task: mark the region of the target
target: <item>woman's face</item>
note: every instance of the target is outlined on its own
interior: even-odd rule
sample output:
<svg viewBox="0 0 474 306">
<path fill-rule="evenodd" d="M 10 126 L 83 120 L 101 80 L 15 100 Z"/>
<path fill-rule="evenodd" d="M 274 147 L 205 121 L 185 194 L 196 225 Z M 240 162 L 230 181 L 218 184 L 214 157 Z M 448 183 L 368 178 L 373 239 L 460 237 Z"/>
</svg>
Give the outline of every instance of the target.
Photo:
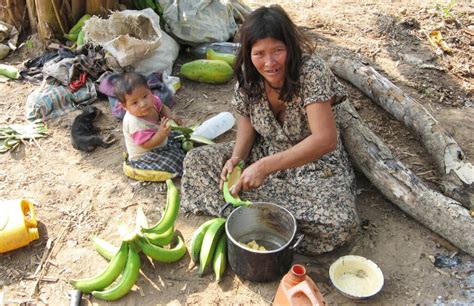
<svg viewBox="0 0 474 306">
<path fill-rule="evenodd" d="M 267 38 L 256 41 L 251 48 L 251 60 L 253 64 L 262 77 L 274 88 L 282 88 L 285 78 L 285 68 L 287 53 L 286 45 L 281 41 L 271 38 Z"/>
</svg>

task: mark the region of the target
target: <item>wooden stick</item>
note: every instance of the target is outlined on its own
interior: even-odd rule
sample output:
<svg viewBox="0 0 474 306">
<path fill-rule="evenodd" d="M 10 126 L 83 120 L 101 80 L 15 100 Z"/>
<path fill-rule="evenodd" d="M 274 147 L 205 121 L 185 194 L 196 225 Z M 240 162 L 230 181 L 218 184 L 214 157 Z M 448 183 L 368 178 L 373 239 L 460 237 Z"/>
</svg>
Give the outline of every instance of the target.
<svg viewBox="0 0 474 306">
<path fill-rule="evenodd" d="M 52 244 L 54 240 L 53 238 L 48 238 L 46 245 L 46 248 L 41 260 L 34 273 L 33 272 L 33 276 L 36 276 L 41 269 L 46 260 L 49 256 L 51 249 Z"/>
<path fill-rule="evenodd" d="M 39 279 L 40 281 L 51 282 L 55 282 L 59 281 L 59 277 L 52 277 L 48 276 L 44 276 Z M 24 277 L 24 279 L 29 280 L 37 278 L 33 275 L 28 276 Z"/>
<path fill-rule="evenodd" d="M 90 207 L 90 205 L 84 207 L 77 215 L 68 221 L 68 223 L 66 224 L 56 240 L 56 244 L 51 248 L 47 255 L 43 254 L 43 257 L 33 276 L 36 276 L 39 271 L 40 273 L 32 287 L 30 294 L 30 299 L 36 293 L 39 283 L 45 276 L 46 267 L 49 262 L 49 258 L 54 254 L 55 256 L 55 252 L 59 246 L 63 236 L 68 230 L 71 225 L 85 212 L 87 207 Z M 48 247 L 48 242 L 52 245 L 52 239 L 50 238 L 47 243 L 47 249 Z"/>
</svg>

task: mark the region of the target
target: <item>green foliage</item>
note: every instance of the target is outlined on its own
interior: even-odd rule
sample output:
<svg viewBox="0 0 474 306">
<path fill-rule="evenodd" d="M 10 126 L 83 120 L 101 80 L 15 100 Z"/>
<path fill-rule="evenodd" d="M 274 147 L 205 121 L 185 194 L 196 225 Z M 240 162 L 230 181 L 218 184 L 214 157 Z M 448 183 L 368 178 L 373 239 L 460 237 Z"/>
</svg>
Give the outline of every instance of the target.
<svg viewBox="0 0 474 306">
<path fill-rule="evenodd" d="M 25 41 L 25 45 L 28 50 L 32 50 L 33 48 L 33 43 L 32 41 L 28 39 L 28 40 Z"/>
<path fill-rule="evenodd" d="M 443 5 L 444 4 L 437 4 L 436 3 L 435 8 L 440 14 L 443 19 L 449 19 L 454 18 L 454 15 L 452 10 L 456 5 L 457 4 L 456 0 L 450 0 L 449 2 Z"/>
</svg>

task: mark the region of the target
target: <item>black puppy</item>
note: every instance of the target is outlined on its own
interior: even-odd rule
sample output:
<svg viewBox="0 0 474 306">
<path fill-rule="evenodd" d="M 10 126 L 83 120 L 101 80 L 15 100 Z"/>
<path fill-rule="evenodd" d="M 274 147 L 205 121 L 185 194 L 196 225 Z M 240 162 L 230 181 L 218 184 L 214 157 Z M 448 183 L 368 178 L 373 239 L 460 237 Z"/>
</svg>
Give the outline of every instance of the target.
<svg viewBox="0 0 474 306">
<path fill-rule="evenodd" d="M 93 151 L 97 146 L 101 146 L 105 148 L 109 147 L 116 139 L 112 135 L 108 135 L 104 141 L 99 134 L 100 130 L 93 125 L 93 121 L 99 117 L 102 112 L 98 108 L 89 105 L 84 108 L 81 114 L 76 117 L 71 127 L 71 134 L 72 144 L 75 149 L 87 152 Z"/>
</svg>

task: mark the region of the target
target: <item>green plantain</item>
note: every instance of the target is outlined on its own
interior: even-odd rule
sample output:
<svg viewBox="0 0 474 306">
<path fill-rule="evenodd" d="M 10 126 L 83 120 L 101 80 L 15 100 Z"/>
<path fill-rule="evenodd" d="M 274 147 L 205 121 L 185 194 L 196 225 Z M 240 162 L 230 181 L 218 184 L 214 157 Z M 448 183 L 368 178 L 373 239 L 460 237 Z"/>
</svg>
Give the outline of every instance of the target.
<svg viewBox="0 0 474 306">
<path fill-rule="evenodd" d="M 217 243 L 222 235 L 225 228 L 225 219 L 219 217 L 217 221 L 210 225 L 205 234 L 199 256 L 199 271 L 200 275 L 204 274 L 212 261 L 212 260 Z"/>
<path fill-rule="evenodd" d="M 98 298 L 105 300 L 111 301 L 116 300 L 122 297 L 128 293 L 135 283 L 138 277 L 141 263 L 139 255 L 132 242 L 129 248 L 127 261 L 121 277 L 118 281 L 108 288 L 103 291 L 92 291 L 92 295 Z"/>
<path fill-rule="evenodd" d="M 144 237 L 148 239 L 152 244 L 159 246 L 163 246 L 167 245 L 171 243 L 173 239 L 175 231 L 174 230 L 174 226 L 172 226 L 162 234 L 148 233 L 143 234 Z"/>
<path fill-rule="evenodd" d="M 114 246 L 107 241 L 95 236 L 91 238 L 94 247 L 99 254 L 108 260 L 111 260 L 115 254 L 116 254 L 119 249 L 119 248 Z"/>
<path fill-rule="evenodd" d="M 177 245 L 170 249 L 163 248 L 152 244 L 145 238 L 139 237 L 136 241 L 138 245 L 146 255 L 155 260 L 161 262 L 168 263 L 175 262 L 181 259 L 186 253 L 186 247 L 183 239 L 178 235 L 178 241 Z"/>
<path fill-rule="evenodd" d="M 230 191 L 232 187 L 236 184 L 240 177 L 242 172 L 243 166 L 243 161 L 240 161 L 233 169 L 230 173 L 227 174 L 227 179 L 223 184 L 223 191 L 224 199 L 227 203 L 231 203 L 234 207 L 241 206 L 248 206 L 252 204 L 250 201 L 247 201 L 241 200 L 239 196 L 233 196 Z"/>
<path fill-rule="evenodd" d="M 119 250 L 113 257 L 110 261 L 105 269 L 99 274 L 91 278 L 78 280 L 70 280 L 70 283 L 77 289 L 85 293 L 88 293 L 97 290 L 101 290 L 112 284 L 115 279 L 119 276 L 126 264 L 129 251 L 129 245 L 127 242 L 123 242 Z"/>
<path fill-rule="evenodd" d="M 216 281 L 220 282 L 221 278 L 223 275 L 226 269 L 227 263 L 227 237 L 225 233 L 224 233 L 219 240 L 217 245 L 215 251 L 213 258 L 213 269 L 215 273 Z"/>
<path fill-rule="evenodd" d="M 193 262 L 198 263 L 199 259 L 199 253 L 200 253 L 205 234 L 209 227 L 209 226 L 218 221 L 219 221 L 220 218 L 215 218 L 205 222 L 202 224 L 195 230 L 191 239 L 190 252 L 191 258 Z"/>
<path fill-rule="evenodd" d="M 166 179 L 167 191 L 167 202 L 165 210 L 161 218 L 153 227 L 149 228 L 142 228 L 142 233 L 150 233 L 161 234 L 173 227 L 175 221 L 179 212 L 180 201 L 179 192 L 171 179 Z"/>
</svg>

